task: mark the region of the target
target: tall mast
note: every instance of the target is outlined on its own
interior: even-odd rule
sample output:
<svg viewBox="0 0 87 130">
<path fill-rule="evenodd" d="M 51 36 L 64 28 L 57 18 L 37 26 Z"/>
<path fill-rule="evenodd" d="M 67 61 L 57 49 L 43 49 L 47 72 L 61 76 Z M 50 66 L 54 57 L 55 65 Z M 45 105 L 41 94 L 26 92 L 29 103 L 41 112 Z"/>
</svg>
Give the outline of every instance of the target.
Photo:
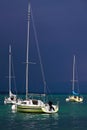
<svg viewBox="0 0 87 130">
<path fill-rule="evenodd" d="M 27 35 L 27 46 L 26 59 L 26 99 L 28 99 L 28 73 L 29 69 L 28 65 L 29 61 L 28 61 L 29 47 L 29 34 L 30 30 L 29 32 L 30 28 L 30 1 L 28 4 L 28 22 Z"/>
<path fill-rule="evenodd" d="M 72 91 L 74 91 L 74 87 L 75 77 L 75 56 L 74 54 L 73 63 L 73 78 L 72 87 Z"/>
<path fill-rule="evenodd" d="M 11 87 L 11 45 L 9 45 L 9 95 L 10 97 Z"/>
</svg>

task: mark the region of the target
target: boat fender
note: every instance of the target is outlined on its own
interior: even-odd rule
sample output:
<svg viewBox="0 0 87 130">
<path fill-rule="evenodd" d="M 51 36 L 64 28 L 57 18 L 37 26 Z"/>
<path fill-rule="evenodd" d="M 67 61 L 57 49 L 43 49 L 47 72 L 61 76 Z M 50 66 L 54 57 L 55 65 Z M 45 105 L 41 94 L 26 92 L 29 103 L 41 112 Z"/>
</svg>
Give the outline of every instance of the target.
<svg viewBox="0 0 87 130">
<path fill-rule="evenodd" d="M 17 109 L 16 105 L 12 105 L 12 110 L 16 110 Z"/>
</svg>

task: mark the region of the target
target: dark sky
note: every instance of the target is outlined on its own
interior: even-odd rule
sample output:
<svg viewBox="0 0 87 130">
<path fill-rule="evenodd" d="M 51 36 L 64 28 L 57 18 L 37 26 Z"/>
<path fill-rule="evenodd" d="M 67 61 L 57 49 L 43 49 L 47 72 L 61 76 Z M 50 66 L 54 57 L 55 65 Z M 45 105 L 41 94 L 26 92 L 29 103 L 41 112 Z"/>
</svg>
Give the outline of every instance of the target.
<svg viewBox="0 0 87 130">
<path fill-rule="evenodd" d="M 76 55 L 76 59 L 78 71 L 78 77 L 82 92 L 87 92 L 87 4 L 86 0 L 31 0 L 31 4 L 33 13 L 34 20 L 37 33 L 42 61 L 44 67 L 44 71 L 46 79 L 47 84 L 51 92 L 55 92 L 57 93 L 70 91 L 71 88 L 72 70 L 73 55 L 75 54 Z M 20 89 L 23 93 L 25 90 L 25 64 L 22 63 L 25 62 L 26 50 L 27 25 L 27 12 L 28 0 L 0 0 L 0 91 L 8 91 L 8 78 L 5 77 L 8 76 L 8 47 L 10 43 L 12 46 L 12 51 L 14 66 L 16 81 L 17 90 L 19 93 Z M 30 87 L 29 89 L 34 91 L 40 90 L 42 86 L 41 76 L 39 68 L 37 54 L 34 41 L 35 43 L 33 32 L 31 29 L 32 34 L 31 34 L 30 59 L 36 62 L 38 64 L 34 65 L 30 65 Z M 32 27 L 32 22 L 31 25 Z"/>
</svg>

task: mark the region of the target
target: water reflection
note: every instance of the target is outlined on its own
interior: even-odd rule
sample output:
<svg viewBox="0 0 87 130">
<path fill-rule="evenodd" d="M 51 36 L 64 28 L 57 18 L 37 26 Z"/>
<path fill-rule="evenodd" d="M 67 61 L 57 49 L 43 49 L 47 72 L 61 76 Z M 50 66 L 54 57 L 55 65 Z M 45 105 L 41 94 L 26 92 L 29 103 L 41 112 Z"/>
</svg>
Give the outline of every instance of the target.
<svg viewBox="0 0 87 130">
<path fill-rule="evenodd" d="M 52 119 L 50 118 L 57 120 L 58 120 L 59 116 L 58 113 L 50 114 L 44 114 L 46 113 L 42 114 L 37 114 L 29 113 L 25 113 L 13 112 L 13 116 L 14 118 L 18 118 L 20 120 L 25 120 L 23 121 L 32 120 L 48 120 L 49 118 Z"/>
<path fill-rule="evenodd" d="M 35 114 L 31 113 L 33 114 L 29 113 L 23 113 L 15 112 L 17 113 L 12 113 L 10 118 L 11 122 L 9 125 L 9 127 L 11 127 L 15 128 L 13 127 L 19 128 L 19 125 L 22 127 L 20 128 L 25 130 L 29 129 L 41 129 L 39 128 L 44 129 L 48 129 L 49 130 L 50 127 L 51 129 L 51 127 L 56 125 L 57 127 L 59 117 L 58 113 L 50 114 Z M 13 126 L 14 123 L 14 127 Z"/>
</svg>

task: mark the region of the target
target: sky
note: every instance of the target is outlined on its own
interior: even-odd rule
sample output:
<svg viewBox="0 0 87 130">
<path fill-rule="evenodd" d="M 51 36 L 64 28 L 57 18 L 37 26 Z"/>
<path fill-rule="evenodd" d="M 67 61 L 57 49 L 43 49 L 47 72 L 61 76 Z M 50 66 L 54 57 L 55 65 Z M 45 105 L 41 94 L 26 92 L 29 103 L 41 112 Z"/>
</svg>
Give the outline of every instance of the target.
<svg viewBox="0 0 87 130">
<path fill-rule="evenodd" d="M 39 44 L 40 52 L 46 80 L 48 88 L 49 88 L 52 93 L 67 93 L 71 91 L 72 81 L 71 83 L 72 77 L 72 73 L 73 55 L 77 56 L 76 57 L 76 61 L 78 72 L 78 78 L 81 92 L 83 93 L 87 93 L 87 4 L 86 0 L 35 0 L 31 0 L 31 4 L 34 20 L 35 25 Z M 17 92 L 25 92 L 25 67 L 26 67 L 24 63 L 26 59 L 26 55 L 27 25 L 27 14 L 28 0 L 0 0 L 0 92 L 7 92 L 8 90 L 8 52 L 9 44 L 11 44 L 12 48 L 12 53 L 14 68 L 16 84 Z M 31 31 L 30 35 L 31 39 L 30 46 L 30 55 L 29 59 L 36 62 L 36 65 L 29 65 L 29 90 L 37 92 L 38 90 L 42 92 L 42 83 L 43 85 L 40 69 L 39 62 L 36 49 L 35 44 L 34 34 L 32 28 L 32 22 L 31 25 Z M 12 86 L 14 86 L 13 81 L 12 82 Z M 13 90 L 14 92 L 14 87 Z"/>
</svg>

